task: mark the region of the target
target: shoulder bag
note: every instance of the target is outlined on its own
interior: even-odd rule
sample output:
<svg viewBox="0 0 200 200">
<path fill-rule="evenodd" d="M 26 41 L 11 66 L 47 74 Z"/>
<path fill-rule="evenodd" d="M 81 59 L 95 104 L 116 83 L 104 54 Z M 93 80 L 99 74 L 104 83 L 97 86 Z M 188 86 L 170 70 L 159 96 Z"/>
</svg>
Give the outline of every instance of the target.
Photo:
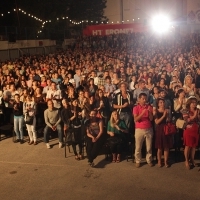
<svg viewBox="0 0 200 200">
<path fill-rule="evenodd" d="M 164 127 L 164 134 L 167 135 L 171 135 L 176 134 L 177 130 L 176 131 L 176 127 L 173 123 L 169 122 L 165 124 Z"/>
<path fill-rule="evenodd" d="M 180 129 L 185 129 L 187 125 L 186 121 L 182 119 L 177 119 L 176 123 L 176 127 Z"/>
</svg>

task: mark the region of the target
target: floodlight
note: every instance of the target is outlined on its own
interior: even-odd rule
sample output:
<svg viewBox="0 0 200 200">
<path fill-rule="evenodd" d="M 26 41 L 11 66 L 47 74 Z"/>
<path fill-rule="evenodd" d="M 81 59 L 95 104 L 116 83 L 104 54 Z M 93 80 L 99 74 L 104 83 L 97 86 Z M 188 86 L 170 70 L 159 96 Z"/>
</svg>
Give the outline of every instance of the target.
<svg viewBox="0 0 200 200">
<path fill-rule="evenodd" d="M 168 31 L 170 27 L 170 21 L 168 17 L 169 16 L 162 15 L 158 15 L 154 17 L 152 21 L 152 24 L 153 30 L 159 33 L 164 33 Z"/>
</svg>

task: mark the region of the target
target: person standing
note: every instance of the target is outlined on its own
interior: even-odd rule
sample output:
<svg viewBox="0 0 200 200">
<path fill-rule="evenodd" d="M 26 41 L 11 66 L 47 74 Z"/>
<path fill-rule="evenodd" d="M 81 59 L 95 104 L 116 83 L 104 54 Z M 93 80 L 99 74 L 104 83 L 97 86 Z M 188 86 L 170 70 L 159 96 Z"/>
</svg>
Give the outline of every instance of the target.
<svg viewBox="0 0 200 200">
<path fill-rule="evenodd" d="M 31 122 L 26 123 L 26 125 L 30 141 L 29 140 L 29 145 L 33 145 L 31 144 L 37 145 L 37 141 L 36 124 L 36 103 L 34 102 L 34 98 L 29 95 L 26 98 L 26 100 L 23 105 L 23 112 L 25 116 L 25 118 L 30 117 L 31 119 L 32 117 Z"/>
<path fill-rule="evenodd" d="M 157 152 L 158 166 L 161 167 L 162 167 L 161 156 L 162 158 L 162 152 L 164 149 L 164 163 L 166 168 L 170 167 L 169 166 L 168 161 L 169 153 L 169 149 L 172 148 L 173 145 L 172 140 L 172 136 L 170 135 L 165 135 L 164 131 L 164 127 L 167 121 L 170 121 L 169 116 L 168 109 L 165 108 L 165 103 L 164 99 L 159 98 L 157 101 L 157 106 L 155 118 L 155 122 L 156 126 L 155 131 L 156 138 L 155 143 L 155 148 L 158 149 Z"/>
<path fill-rule="evenodd" d="M 195 96 L 192 96 L 187 100 L 186 105 L 186 110 L 182 110 L 183 119 L 185 120 L 187 124 L 186 128 L 183 133 L 183 137 L 185 148 L 184 150 L 185 162 L 186 169 L 190 169 L 191 165 L 196 166 L 194 167 L 199 166 L 194 162 L 196 147 L 198 146 L 199 138 L 199 127 L 198 122 L 200 119 L 199 113 L 199 109 L 197 109 L 197 100 Z"/>
<path fill-rule="evenodd" d="M 119 84 L 120 92 L 116 94 L 113 103 L 113 108 L 116 109 L 119 114 L 121 120 L 125 120 L 124 121 L 126 125 L 129 130 L 133 127 L 131 127 L 132 123 L 132 120 L 131 107 L 133 103 L 133 98 L 131 94 L 127 90 L 128 84 L 125 82 L 123 82 Z"/>
<path fill-rule="evenodd" d="M 51 100 L 53 101 L 54 105 L 54 107 L 60 109 L 61 107 L 61 103 L 62 99 L 61 90 L 59 89 L 57 89 L 57 87 L 56 83 L 52 82 L 51 85 L 51 90 L 48 90 L 46 98 L 46 101 Z"/>
<path fill-rule="evenodd" d="M 153 113 L 152 108 L 150 105 L 146 104 L 147 100 L 147 94 L 143 93 L 140 93 L 139 96 L 138 101 L 138 105 L 133 108 L 133 113 L 135 125 L 135 153 L 136 167 L 139 168 L 141 163 L 141 151 L 144 140 L 146 140 L 146 152 L 147 152 L 146 156 L 146 160 L 149 166 L 151 167 L 153 166 L 152 161 L 152 146 L 153 130 L 151 121 L 153 120 Z"/>
<path fill-rule="evenodd" d="M 14 121 L 14 129 L 16 136 L 15 144 L 16 143 L 20 142 L 20 144 L 23 144 L 24 143 L 23 136 L 23 125 L 24 121 L 23 110 L 23 102 L 20 101 L 20 96 L 19 94 L 15 94 L 14 99 L 13 107 Z"/>
</svg>

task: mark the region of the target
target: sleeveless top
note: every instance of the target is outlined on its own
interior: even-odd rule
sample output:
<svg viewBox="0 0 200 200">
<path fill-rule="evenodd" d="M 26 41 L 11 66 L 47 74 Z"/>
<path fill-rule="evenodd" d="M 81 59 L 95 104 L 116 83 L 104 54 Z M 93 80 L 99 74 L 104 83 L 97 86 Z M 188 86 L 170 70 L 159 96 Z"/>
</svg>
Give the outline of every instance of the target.
<svg viewBox="0 0 200 200">
<path fill-rule="evenodd" d="M 89 120 L 88 127 L 89 130 L 91 135 L 95 137 L 99 134 L 100 130 L 99 124 L 101 121 L 102 120 L 98 118 L 95 122 L 90 122 Z"/>
</svg>

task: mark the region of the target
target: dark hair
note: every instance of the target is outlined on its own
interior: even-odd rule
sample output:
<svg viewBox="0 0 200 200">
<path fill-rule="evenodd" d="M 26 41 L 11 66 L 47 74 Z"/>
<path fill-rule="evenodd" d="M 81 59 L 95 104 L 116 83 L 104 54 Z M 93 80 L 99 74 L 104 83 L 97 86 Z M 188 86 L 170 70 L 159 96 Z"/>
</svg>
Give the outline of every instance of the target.
<svg viewBox="0 0 200 200">
<path fill-rule="evenodd" d="M 178 90 L 177 94 L 179 97 L 180 93 L 184 92 L 184 88 L 183 90 L 182 88 Z"/>
<path fill-rule="evenodd" d="M 165 102 L 166 101 L 162 98 L 158 98 L 156 101 L 156 107 L 158 108 L 159 101 L 161 101 Z"/>
<path fill-rule="evenodd" d="M 140 99 L 142 96 L 147 97 L 147 94 L 145 93 L 140 93 L 139 96 Z"/>
<path fill-rule="evenodd" d="M 100 100 L 99 91 L 100 91 L 104 92 L 100 89 L 97 89 L 95 93 L 95 100 Z"/>
<path fill-rule="evenodd" d="M 154 86 L 152 90 L 152 95 L 156 94 L 154 93 L 154 89 L 157 88 L 159 94 L 159 87 L 158 86 Z"/>
<path fill-rule="evenodd" d="M 107 79 L 111 80 L 111 77 L 110 76 L 106 76 L 105 79 L 106 81 Z"/>
<path fill-rule="evenodd" d="M 197 101 L 196 97 L 192 97 L 188 99 L 186 103 L 186 108 L 189 109 L 190 108 L 190 104 L 193 103 L 191 102 L 195 100 L 197 103 Z"/>
</svg>

